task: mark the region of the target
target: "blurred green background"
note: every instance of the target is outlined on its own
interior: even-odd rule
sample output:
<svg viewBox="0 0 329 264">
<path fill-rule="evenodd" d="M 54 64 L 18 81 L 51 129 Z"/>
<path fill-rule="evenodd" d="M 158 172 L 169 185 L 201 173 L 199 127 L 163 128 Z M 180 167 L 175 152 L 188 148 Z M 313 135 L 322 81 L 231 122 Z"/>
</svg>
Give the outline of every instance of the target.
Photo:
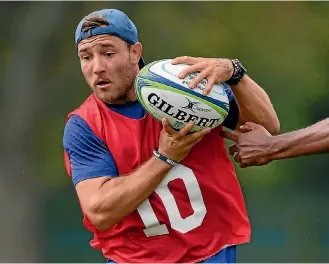
<svg viewBox="0 0 329 264">
<path fill-rule="evenodd" d="M 1 215 L 0 222 L 0 262 L 105 262 L 101 254 L 89 246 L 90 235 L 82 225 L 82 217 L 74 188 L 64 169 L 63 160 L 62 138 L 65 116 L 85 99 L 90 92 L 81 74 L 74 43 L 75 28 L 82 17 L 94 10 L 105 8 L 115 8 L 123 10 L 137 25 L 144 48 L 144 58 L 148 61 L 185 55 L 209 57 L 239 57 L 247 67 L 250 74 L 269 94 L 281 121 L 281 133 L 303 127 L 326 117 L 329 112 L 328 80 L 329 60 L 329 2 L 119 2 L 0 2 L 1 37 L 0 50 L 2 61 L 0 65 L 0 113 L 1 117 L 0 196 Z M 251 243 L 238 247 L 238 262 L 329 262 L 329 194 L 328 155 L 322 155 L 275 162 L 260 168 L 236 169 L 244 192 L 253 230 Z"/>
</svg>

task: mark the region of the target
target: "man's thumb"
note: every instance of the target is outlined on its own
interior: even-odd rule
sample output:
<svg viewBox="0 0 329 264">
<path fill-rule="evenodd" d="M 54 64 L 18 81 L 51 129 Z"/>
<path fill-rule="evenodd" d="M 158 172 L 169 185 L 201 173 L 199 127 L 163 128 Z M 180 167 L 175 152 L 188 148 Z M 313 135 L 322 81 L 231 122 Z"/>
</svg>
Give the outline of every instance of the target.
<svg viewBox="0 0 329 264">
<path fill-rule="evenodd" d="M 260 125 L 257 124 L 252 122 L 246 122 L 245 124 L 240 126 L 239 130 L 244 133 L 249 132 L 259 127 Z"/>
<path fill-rule="evenodd" d="M 237 141 L 240 134 L 239 132 L 231 130 L 225 130 L 227 131 L 222 130 L 224 131 L 220 132 L 220 135 L 225 138 L 228 139 L 232 140 L 236 142 Z"/>
</svg>

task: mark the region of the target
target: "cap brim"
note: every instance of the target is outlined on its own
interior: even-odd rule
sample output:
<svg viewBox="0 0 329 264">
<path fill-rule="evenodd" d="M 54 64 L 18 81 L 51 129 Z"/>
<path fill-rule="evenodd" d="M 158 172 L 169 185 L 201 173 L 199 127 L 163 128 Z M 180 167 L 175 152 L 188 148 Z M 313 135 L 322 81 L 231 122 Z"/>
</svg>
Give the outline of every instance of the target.
<svg viewBox="0 0 329 264">
<path fill-rule="evenodd" d="M 145 62 L 143 58 L 144 57 L 141 57 L 138 64 L 140 69 L 141 69 L 145 66 Z"/>
</svg>

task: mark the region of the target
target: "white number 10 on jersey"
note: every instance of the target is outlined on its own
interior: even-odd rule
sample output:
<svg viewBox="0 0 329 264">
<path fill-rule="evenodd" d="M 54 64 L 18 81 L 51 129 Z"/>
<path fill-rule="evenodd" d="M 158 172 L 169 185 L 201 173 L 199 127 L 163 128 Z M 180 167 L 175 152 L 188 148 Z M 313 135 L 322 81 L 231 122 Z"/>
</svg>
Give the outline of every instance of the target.
<svg viewBox="0 0 329 264">
<path fill-rule="evenodd" d="M 169 219 L 171 228 L 182 233 L 186 233 L 196 228 L 201 225 L 207 212 L 199 185 L 195 175 L 192 170 L 182 165 L 179 164 L 172 168 L 155 190 L 162 201 L 167 212 Z M 137 209 L 146 228 L 144 232 L 147 237 L 161 235 L 169 234 L 168 227 L 164 224 L 160 224 L 154 212 L 148 199 L 146 199 Z M 193 214 L 185 218 L 182 218 L 174 197 L 168 187 L 168 183 L 176 179 L 182 179 L 186 188 L 191 205 L 193 209 Z"/>
</svg>

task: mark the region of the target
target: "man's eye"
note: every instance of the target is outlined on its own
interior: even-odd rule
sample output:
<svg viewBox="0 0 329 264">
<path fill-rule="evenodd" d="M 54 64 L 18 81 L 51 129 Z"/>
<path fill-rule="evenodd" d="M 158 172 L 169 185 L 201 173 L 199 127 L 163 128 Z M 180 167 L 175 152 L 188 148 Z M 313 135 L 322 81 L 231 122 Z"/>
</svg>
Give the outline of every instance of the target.
<svg viewBox="0 0 329 264">
<path fill-rule="evenodd" d="M 88 56 L 82 56 L 82 59 L 85 60 L 89 60 L 91 58 Z"/>
<path fill-rule="evenodd" d="M 106 56 L 110 57 L 114 54 L 112 52 L 106 52 Z"/>
</svg>

